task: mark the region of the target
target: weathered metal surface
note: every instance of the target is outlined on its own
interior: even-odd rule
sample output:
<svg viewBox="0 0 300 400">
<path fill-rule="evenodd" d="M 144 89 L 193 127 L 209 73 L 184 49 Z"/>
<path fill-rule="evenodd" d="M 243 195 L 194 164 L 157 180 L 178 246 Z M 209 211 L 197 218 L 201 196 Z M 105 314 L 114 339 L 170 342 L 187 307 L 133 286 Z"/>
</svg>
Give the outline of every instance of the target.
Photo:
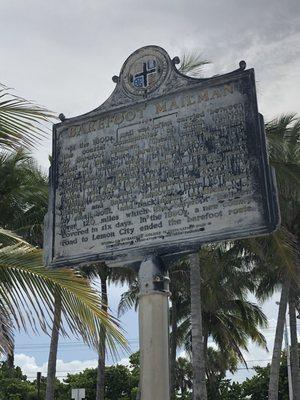
<svg viewBox="0 0 300 400">
<path fill-rule="evenodd" d="M 108 100 L 96 110 L 75 118 L 64 119 L 53 127 L 53 165 L 51 175 L 51 199 L 46 225 L 46 261 L 48 265 L 59 266 L 102 259 L 114 264 L 138 262 L 147 254 L 166 255 L 191 251 L 203 243 L 270 233 L 279 223 L 275 186 L 267 160 L 263 119 L 258 113 L 253 69 L 245 70 L 245 63 L 241 63 L 239 69 L 231 73 L 207 79 L 194 79 L 180 74 L 166 52 L 157 46 L 148 46 L 135 52 L 126 60 L 119 77 L 115 78 L 116 88 Z"/>
<path fill-rule="evenodd" d="M 148 295 L 153 293 L 162 292 L 169 294 L 169 280 L 167 268 L 162 261 L 159 256 L 147 256 L 141 263 L 138 274 L 139 282 L 139 296 Z"/>
</svg>

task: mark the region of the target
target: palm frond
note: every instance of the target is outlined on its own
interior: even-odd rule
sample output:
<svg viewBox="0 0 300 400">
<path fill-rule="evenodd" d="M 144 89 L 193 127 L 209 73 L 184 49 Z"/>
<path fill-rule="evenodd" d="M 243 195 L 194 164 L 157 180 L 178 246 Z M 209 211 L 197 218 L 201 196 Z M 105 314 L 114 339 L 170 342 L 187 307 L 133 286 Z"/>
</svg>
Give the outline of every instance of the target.
<svg viewBox="0 0 300 400">
<path fill-rule="evenodd" d="M 18 235 L 10 230 L 4 229 L 0 227 L 0 248 L 3 247 L 17 244 L 21 244 L 25 246 L 25 248 L 28 244 L 27 242 Z"/>
<path fill-rule="evenodd" d="M 44 108 L 36 105 L 29 101 L 10 93 L 9 88 L 3 85 L 0 85 L 0 147 L 11 150 L 15 150 L 21 147 L 28 149 L 31 148 L 35 148 L 37 143 L 46 135 L 47 130 L 43 124 L 51 121 L 56 116 Z"/>
<path fill-rule="evenodd" d="M 296 122 L 296 114 L 294 113 L 290 113 L 286 114 L 283 114 L 280 116 L 266 123 L 265 126 L 266 132 L 268 137 L 272 137 L 277 138 L 284 139 L 286 136 L 290 126 L 295 120 Z"/>
<path fill-rule="evenodd" d="M 192 76 L 193 77 L 201 77 L 201 76 L 203 72 L 203 66 L 210 64 L 210 61 L 205 60 L 201 54 L 194 53 L 190 52 L 185 52 L 181 58 L 180 57 L 181 61 L 180 66 L 178 70 L 183 74 Z"/>
<path fill-rule="evenodd" d="M 120 301 L 118 307 L 118 314 L 119 318 L 121 316 L 130 309 L 134 307 L 136 311 L 138 304 L 138 298 L 139 290 L 138 281 L 136 280 L 130 284 L 128 291 L 122 293 Z"/>
<path fill-rule="evenodd" d="M 13 349 L 14 343 L 13 325 L 11 317 L 9 312 L 6 307 L 3 303 L 3 301 L 0 297 L 0 309 L 1 309 L 0 316 L 0 357 L 2 353 L 3 354 L 8 354 Z"/>
<path fill-rule="evenodd" d="M 0 298 L 2 302 L 0 308 L 6 307 L 9 311 L 14 322 L 18 328 L 22 328 L 26 330 L 28 325 L 37 332 L 37 324 L 46 332 L 50 330 L 53 317 L 53 297 L 56 289 L 60 289 L 62 300 L 63 316 L 73 334 L 82 336 L 84 341 L 90 345 L 97 347 L 97 343 L 101 325 L 106 326 L 108 345 L 113 355 L 116 350 L 116 343 L 121 345 L 125 350 L 126 342 L 119 329 L 119 322 L 114 318 L 101 310 L 101 301 L 98 294 L 88 286 L 87 281 L 71 269 L 48 269 L 42 266 L 42 251 L 20 241 L 18 243 L 0 249 Z"/>
</svg>

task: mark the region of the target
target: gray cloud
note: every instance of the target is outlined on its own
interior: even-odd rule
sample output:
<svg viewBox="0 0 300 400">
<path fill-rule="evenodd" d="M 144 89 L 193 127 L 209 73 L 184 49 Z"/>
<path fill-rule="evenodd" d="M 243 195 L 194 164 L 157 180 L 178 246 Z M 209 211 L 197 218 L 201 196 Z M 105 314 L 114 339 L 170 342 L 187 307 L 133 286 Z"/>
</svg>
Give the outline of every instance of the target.
<svg viewBox="0 0 300 400">
<path fill-rule="evenodd" d="M 207 76 L 235 69 L 241 59 L 245 59 L 249 67 L 255 67 L 257 80 L 260 110 L 269 118 L 287 111 L 300 112 L 298 97 L 300 62 L 300 4 L 298 0 L 216 0 L 212 1 L 154 0 L 150 2 L 134 0 L 110 1 L 84 0 L 53 0 L 49 2 L 34 0 L 21 1 L 11 0 L 0 5 L 1 62 L 0 67 L 0 81 L 16 88 L 18 93 L 48 107 L 57 112 L 63 112 L 68 116 L 81 114 L 98 106 L 107 98 L 114 88 L 111 76 L 119 73 L 121 66 L 130 53 L 143 45 L 156 44 L 165 48 L 172 57 L 191 50 L 200 51 L 205 59 L 210 59 L 214 63 L 206 69 Z M 50 139 L 38 154 L 40 160 L 45 165 L 46 153 L 50 153 Z"/>
</svg>

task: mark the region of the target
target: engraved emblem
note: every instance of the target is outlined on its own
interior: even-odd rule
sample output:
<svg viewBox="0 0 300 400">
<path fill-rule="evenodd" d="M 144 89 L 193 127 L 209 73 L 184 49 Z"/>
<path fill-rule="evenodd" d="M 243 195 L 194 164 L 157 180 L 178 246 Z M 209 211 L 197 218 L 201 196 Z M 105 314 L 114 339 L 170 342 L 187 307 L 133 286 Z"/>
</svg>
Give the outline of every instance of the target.
<svg viewBox="0 0 300 400">
<path fill-rule="evenodd" d="M 133 84 L 136 87 L 141 88 L 141 87 L 145 88 L 153 86 L 155 83 L 155 75 L 156 75 L 158 71 L 157 70 L 156 61 L 157 60 L 154 59 L 143 62 L 143 68 L 141 72 L 134 75 L 134 76 L 130 75 L 130 80 Z"/>
<path fill-rule="evenodd" d="M 123 86 L 128 94 L 140 96 L 146 93 L 151 93 L 160 87 L 164 82 L 169 70 L 169 66 L 167 57 L 163 52 L 156 48 L 150 47 L 152 48 L 141 49 L 144 51 L 138 51 L 129 57 L 124 66 L 122 73 Z"/>
</svg>

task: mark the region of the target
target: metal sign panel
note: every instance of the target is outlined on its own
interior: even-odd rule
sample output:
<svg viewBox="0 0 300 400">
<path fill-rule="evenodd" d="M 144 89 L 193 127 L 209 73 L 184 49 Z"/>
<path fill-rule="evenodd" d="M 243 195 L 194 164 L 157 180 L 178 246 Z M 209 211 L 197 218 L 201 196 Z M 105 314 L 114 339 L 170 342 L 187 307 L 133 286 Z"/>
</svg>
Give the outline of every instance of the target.
<svg viewBox="0 0 300 400">
<path fill-rule="evenodd" d="M 99 260 L 105 260 L 113 265 L 138 261 L 150 253 L 164 255 L 186 253 L 205 243 L 271 233 L 279 223 L 276 193 L 267 158 L 263 118 L 258 113 L 253 69 L 246 70 L 243 62 L 239 69 L 231 73 L 206 79 L 194 79 L 180 74 L 166 52 L 157 46 L 148 46 L 133 53 L 124 64 L 114 92 L 108 100 L 96 110 L 78 117 L 67 119 L 54 126 L 50 208 L 46 222 L 46 264 L 56 266 Z"/>
</svg>

